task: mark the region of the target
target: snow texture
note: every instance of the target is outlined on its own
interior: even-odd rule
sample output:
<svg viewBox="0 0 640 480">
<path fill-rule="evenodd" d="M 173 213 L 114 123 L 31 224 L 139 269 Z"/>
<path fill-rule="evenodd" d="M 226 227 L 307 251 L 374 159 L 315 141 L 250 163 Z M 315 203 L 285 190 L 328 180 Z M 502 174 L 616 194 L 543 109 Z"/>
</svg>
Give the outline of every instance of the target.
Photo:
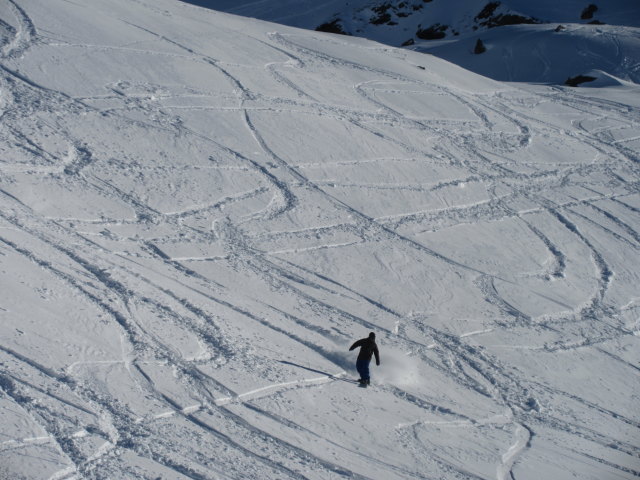
<svg viewBox="0 0 640 480">
<path fill-rule="evenodd" d="M 203 9 L 172 0 L 0 1 L 0 479 L 519 479 L 630 479 L 640 476 L 640 342 L 640 89 L 632 82 L 601 81 L 598 89 L 499 83 L 432 56 L 356 38 L 301 30 Z M 372 367 L 372 388 L 357 389 L 353 340 L 376 331 L 383 364 Z"/>
</svg>

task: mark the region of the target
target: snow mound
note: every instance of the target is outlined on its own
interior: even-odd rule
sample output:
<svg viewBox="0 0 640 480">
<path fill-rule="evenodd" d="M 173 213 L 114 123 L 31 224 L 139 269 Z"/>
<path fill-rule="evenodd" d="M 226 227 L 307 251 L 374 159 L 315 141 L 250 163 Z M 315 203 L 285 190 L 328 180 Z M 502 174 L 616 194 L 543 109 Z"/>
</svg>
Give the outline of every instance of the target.
<svg viewBox="0 0 640 480">
<path fill-rule="evenodd" d="M 623 80 L 600 70 L 591 70 L 584 73 L 583 76 L 593 79 L 580 85 L 586 87 L 593 87 L 598 88 L 607 87 L 628 86 L 635 85 L 631 82 Z"/>
</svg>

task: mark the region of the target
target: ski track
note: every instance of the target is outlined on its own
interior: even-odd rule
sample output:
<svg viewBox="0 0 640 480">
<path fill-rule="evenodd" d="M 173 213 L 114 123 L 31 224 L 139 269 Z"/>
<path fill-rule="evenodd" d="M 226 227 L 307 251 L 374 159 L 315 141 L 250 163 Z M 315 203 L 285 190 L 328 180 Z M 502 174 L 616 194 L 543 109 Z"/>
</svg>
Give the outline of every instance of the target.
<svg viewBox="0 0 640 480">
<path fill-rule="evenodd" d="M 122 47 L 118 49 L 194 60 L 223 75 L 233 89 L 237 105 L 229 108 L 244 126 L 258 154 L 250 156 L 186 126 L 132 120 L 126 110 L 91 108 L 89 98 L 75 98 L 46 88 L 11 66 L 37 42 L 47 43 L 19 1 L 5 0 L 18 25 L 10 42 L 2 49 L 1 88 L 15 92 L 2 112 L 3 124 L 17 123 L 32 114 L 31 100 L 61 111 L 96 113 L 132 125 L 189 136 L 236 160 L 235 168 L 255 174 L 265 185 L 181 210 L 161 212 L 142 198 L 97 175 L 93 168 L 101 155 L 60 127 L 59 136 L 68 149 L 65 157 L 49 150 L 18 128 L 6 127 L 1 135 L 46 164 L 0 164 L 1 174 L 63 175 L 80 188 L 124 203 L 135 213 L 135 220 L 114 219 L 76 220 L 80 225 L 161 225 L 190 233 L 196 240 L 222 242 L 225 255 L 194 257 L 168 255 L 153 239 L 138 242 L 155 267 L 123 253 L 117 254 L 67 226 L 70 219 L 44 218 L 21 201 L 19 195 L 0 189 L 1 219 L 31 240 L 25 246 L 0 234 L 1 247 L 37 265 L 108 317 L 121 334 L 128 357 L 104 363 L 122 364 L 139 389 L 166 409 L 140 418 L 122 401 L 109 393 L 98 393 L 75 361 L 61 373 L 12 348 L 0 345 L 1 357 L 20 369 L 0 371 L 0 391 L 29 413 L 31 419 L 46 432 L 45 436 L 13 439 L 0 443 L 0 455 L 31 445 L 54 443 L 68 463 L 49 478 L 100 477 L 117 468 L 123 452 L 127 450 L 188 478 L 205 479 L 214 471 L 232 478 L 245 478 L 238 467 L 229 472 L 207 460 L 202 450 L 172 452 L 172 445 L 161 438 L 160 426 L 164 421 L 184 420 L 194 436 L 205 436 L 211 444 L 228 448 L 280 478 L 305 479 L 308 464 L 322 475 L 364 479 L 369 477 L 296 445 L 252 422 L 254 415 L 345 450 L 346 446 L 260 406 L 259 400 L 303 389 L 336 388 L 347 372 L 271 383 L 238 393 L 206 365 L 236 361 L 250 369 L 258 362 L 250 348 L 228 342 L 229 323 L 224 318 L 231 315 L 264 329 L 331 364 L 331 342 L 348 342 L 351 330 L 375 329 L 388 346 L 414 352 L 418 359 L 463 391 L 486 398 L 507 411 L 514 438 L 496 463 L 496 480 L 514 479 L 513 468 L 529 449 L 537 427 L 558 429 L 635 456 L 638 449 L 580 424 L 531 407 L 535 392 L 565 396 L 585 408 L 638 429 L 638 421 L 570 393 L 515 376 L 511 367 L 474 342 L 473 335 L 513 327 L 561 332 L 562 322 L 587 321 L 592 329 L 583 339 L 544 347 L 548 353 L 586 347 L 621 338 L 631 333 L 606 321 L 620 312 L 606 301 L 615 272 L 589 235 L 590 224 L 637 252 L 640 245 L 640 231 L 597 202 L 608 199 L 637 214 L 638 209 L 621 201 L 622 195 L 595 193 L 592 198 L 556 202 L 544 197 L 545 191 L 565 185 L 572 173 L 599 173 L 618 183 L 623 181 L 609 165 L 552 165 L 531 174 L 520 173 L 513 162 L 498 163 L 483 155 L 486 141 L 506 142 L 512 158 L 527 149 L 533 137 L 551 132 L 584 143 L 638 175 L 639 154 L 620 142 L 607 142 L 605 130 L 563 130 L 514 108 L 507 97 L 499 92 L 487 97 L 423 82 L 309 49 L 278 32 L 252 40 L 288 58 L 264 63 L 265 72 L 294 97 L 273 99 L 250 90 L 218 60 L 141 25 L 123 22 L 185 53 L 175 54 Z M 460 225 L 518 218 L 545 247 L 554 261 L 538 276 L 564 280 L 574 259 L 529 217 L 544 212 L 590 251 L 590 260 L 597 273 L 597 289 L 582 308 L 570 308 L 552 322 L 540 323 L 498 293 L 493 276 L 421 243 L 414 234 Z M 439 139 L 438 151 L 467 170 L 465 178 L 432 184 L 313 181 L 304 174 L 305 165 L 294 166 L 277 153 L 251 116 L 254 112 L 275 110 L 332 118 L 397 146 L 408 157 L 433 159 L 432 152 L 380 131 L 377 125 L 389 122 Z M 283 254 L 301 254 L 383 241 L 392 242 L 399 251 L 417 253 L 460 274 L 474 275 L 474 287 L 502 318 L 494 327 L 458 335 L 431 326 L 426 316 L 408 316 L 342 281 L 309 268 Z M 375 218 L 329 192 L 331 186 L 397 192 L 431 192 L 469 182 L 488 185 L 490 200 Z M 476 120 L 460 122 L 456 132 L 441 128 L 449 119 L 412 118 L 375 97 L 387 82 L 432 89 L 466 107 Z M 322 103 L 309 91 L 286 76 L 289 70 L 331 65 L 385 78 L 354 84 L 353 89 L 372 111 Z M 239 293 L 185 264 L 193 260 L 223 260 L 242 276 L 294 301 L 306 314 L 292 312 L 247 293 Z M 259 229 L 294 212 L 305 201 L 295 190 L 303 187 L 352 220 L 293 230 Z M 136 317 L 136 305 L 145 305 L 167 323 L 191 333 L 207 347 L 205 360 L 190 359 Z M 380 385 L 381 392 L 452 424 L 478 425 L 483 421 L 464 412 L 460 405 L 442 405 L 397 385 Z M 594 118 L 600 113 L 625 118 L 627 106 L 562 94 L 538 94 Z M 154 363 L 174 365 L 176 382 L 197 398 L 188 406 L 171 397 L 144 367 Z M 269 204 L 238 217 L 217 213 L 266 193 L 273 195 Z M 260 241 L 316 237 L 321 239 L 312 246 L 261 250 Z M 419 420 L 398 430 L 416 452 L 425 447 L 416 432 L 429 424 Z M 352 451 L 384 470 L 406 478 L 422 478 L 420 473 Z M 328 299 L 354 299 L 377 313 L 372 321 Z M 441 468 L 459 478 L 484 478 L 456 466 L 451 460 L 432 454 Z M 187 226 L 185 222 L 206 213 L 218 215 L 209 231 Z M 53 416 L 54 411 L 81 412 L 94 420 L 78 429 L 65 415 Z M 635 477 L 639 472 L 581 451 L 579 455 Z M 517 194 L 539 206 L 526 212 L 513 209 L 508 204 Z M 88 453 L 80 445 L 85 434 L 100 437 L 105 443 Z M 49 47 L 107 50 L 117 47 L 83 44 L 48 43 Z M 404 335 L 391 322 L 402 322 L 424 335 L 417 340 Z M 331 243 L 325 238 L 336 232 L 353 233 L 359 240 Z M 34 249 L 41 243 L 57 257 L 47 258 Z M 638 368 L 614 354 L 597 349 L 629 367 Z M 505 184 L 514 190 L 501 196 L 494 189 Z M 596 214 L 592 218 L 575 210 L 584 206 Z M 509 136 L 499 129 L 498 119 L 509 125 Z M 630 194 L 638 193 L 638 184 L 626 183 Z M 38 395 L 45 400 L 33 403 L 27 395 Z M 354 166 L 379 159 L 352 161 Z M 123 92 L 113 98 L 134 98 Z M 327 320 L 320 326 L 316 316 Z M 64 394 L 53 390 L 60 384 Z"/>
</svg>

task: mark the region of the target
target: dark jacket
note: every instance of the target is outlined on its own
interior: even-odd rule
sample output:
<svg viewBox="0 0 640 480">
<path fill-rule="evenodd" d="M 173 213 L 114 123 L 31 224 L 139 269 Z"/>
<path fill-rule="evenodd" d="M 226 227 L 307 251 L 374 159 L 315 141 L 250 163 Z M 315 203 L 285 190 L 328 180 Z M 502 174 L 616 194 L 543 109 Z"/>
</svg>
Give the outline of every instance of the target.
<svg viewBox="0 0 640 480">
<path fill-rule="evenodd" d="M 361 339 L 357 341 L 350 347 L 350 351 L 356 348 L 360 347 L 360 351 L 357 360 L 364 360 L 370 362 L 373 355 L 375 355 L 376 361 L 376 365 L 380 365 L 380 360 L 378 348 L 375 342 L 375 338 L 371 337 Z"/>
</svg>

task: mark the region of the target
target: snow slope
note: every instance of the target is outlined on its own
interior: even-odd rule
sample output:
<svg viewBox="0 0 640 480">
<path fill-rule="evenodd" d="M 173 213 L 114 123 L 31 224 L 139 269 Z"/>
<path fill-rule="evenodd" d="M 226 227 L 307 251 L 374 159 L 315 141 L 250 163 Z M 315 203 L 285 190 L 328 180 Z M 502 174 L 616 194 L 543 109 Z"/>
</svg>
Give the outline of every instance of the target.
<svg viewBox="0 0 640 480">
<path fill-rule="evenodd" d="M 469 35 L 455 42 L 442 42 L 439 46 L 429 42 L 420 42 L 414 49 L 432 54 L 480 74 L 502 81 L 531 82 L 551 84 L 562 84 L 569 78 L 599 70 L 606 73 L 595 77 L 612 76 L 619 79 L 613 83 L 627 82 L 640 83 L 640 28 L 603 25 L 563 25 L 558 30 L 558 24 L 507 26 Z M 481 54 L 474 54 L 474 47 L 480 39 L 487 51 Z M 583 86 L 593 86 L 586 82 Z"/>
<path fill-rule="evenodd" d="M 541 83 L 562 84 L 569 78 L 599 69 L 596 78 L 613 76 L 624 81 L 640 82 L 640 6 L 636 0 L 611 0 L 595 3 L 597 9 L 589 15 L 582 15 L 594 3 L 580 1 L 532 0 L 489 1 L 485 0 L 412 0 L 358 0 L 349 2 L 297 0 L 258 2 L 251 0 L 183 0 L 214 9 L 313 30 L 321 25 L 333 23 L 349 34 L 367 38 L 394 46 L 407 45 L 411 49 L 433 54 L 495 80 Z M 483 41 L 488 51 L 480 56 L 473 53 L 477 40 Z M 531 21 L 538 25 L 496 26 L 517 21 Z M 589 25 L 592 21 L 608 25 Z"/>
<path fill-rule="evenodd" d="M 444 32 L 447 38 L 489 29 L 494 22 L 486 22 L 492 17 L 510 14 L 532 19 L 541 23 L 588 23 L 594 21 L 614 25 L 640 27 L 640 10 L 635 0 L 607 0 L 603 2 L 591 2 L 587 0 L 499 0 L 350 0 L 346 2 L 341 0 L 273 0 L 267 1 L 245 0 L 182 0 L 182 1 L 216 10 L 307 29 L 314 29 L 324 23 L 337 20 L 347 33 L 372 39 L 385 43 L 397 45 L 414 36 L 418 29 L 437 24 L 449 27 Z M 598 7 L 589 18 L 581 18 L 584 11 L 592 3 Z M 489 15 L 481 15 L 490 4 L 496 4 Z M 381 21 L 385 12 L 389 17 L 388 21 Z"/>
<path fill-rule="evenodd" d="M 355 38 L 305 31 L 197 8 L 171 0 L 1 1 L 0 95 L 0 478 L 292 479 L 626 479 L 640 476 L 639 443 L 640 221 L 640 97 L 637 85 L 582 90 L 506 84 L 481 77 L 440 59 Z M 383 365 L 373 368 L 373 388 L 357 388 L 350 343 L 374 330 L 378 336 Z"/>
</svg>

